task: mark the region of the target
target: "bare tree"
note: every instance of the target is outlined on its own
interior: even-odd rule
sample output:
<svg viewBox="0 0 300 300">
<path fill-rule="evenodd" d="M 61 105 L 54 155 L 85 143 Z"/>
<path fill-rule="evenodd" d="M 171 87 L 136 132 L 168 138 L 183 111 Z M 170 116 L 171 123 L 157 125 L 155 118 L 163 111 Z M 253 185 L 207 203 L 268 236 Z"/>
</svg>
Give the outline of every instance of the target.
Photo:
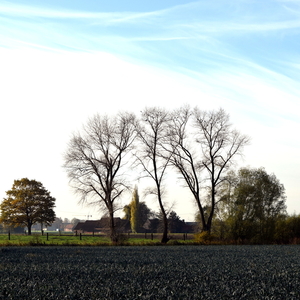
<svg viewBox="0 0 300 300">
<path fill-rule="evenodd" d="M 138 139 L 141 143 L 135 156 L 139 165 L 142 166 L 144 176 L 150 178 L 154 181 L 155 185 L 154 187 L 147 190 L 147 194 L 151 194 L 157 196 L 157 198 L 164 225 L 163 234 L 161 242 L 166 244 L 168 241 L 168 222 L 167 213 L 163 199 L 164 190 L 163 185 L 163 180 L 171 155 L 164 153 L 164 149 L 163 145 L 166 141 L 168 122 L 170 117 L 168 112 L 159 108 L 154 107 L 150 108 L 146 108 L 142 113 L 141 125 L 137 129 Z"/>
<path fill-rule="evenodd" d="M 249 138 L 232 129 L 229 121 L 229 117 L 223 109 L 209 112 L 201 111 L 196 107 L 193 111 L 187 106 L 174 111 L 169 130 L 169 144 L 173 153 L 171 161 L 182 176 L 187 186 L 193 194 L 197 207 L 198 207 L 203 231 L 210 231 L 216 206 L 216 190 L 218 185 L 222 180 L 221 176 L 225 170 L 227 170 L 233 162 L 233 156 L 241 154 L 242 148 L 249 142 Z M 204 187 L 207 178 L 209 181 L 209 191 L 210 199 L 209 203 L 201 198 L 201 191 Z M 195 142 L 200 145 L 200 149 L 196 150 Z M 208 177 L 204 177 L 205 171 L 208 171 Z"/>
<path fill-rule="evenodd" d="M 114 219 L 114 212 L 118 209 L 117 202 L 118 199 L 127 187 L 123 171 L 125 162 L 123 157 L 129 153 L 132 147 L 135 136 L 135 115 L 128 113 L 123 113 L 113 117 L 96 115 L 88 121 L 87 125 L 83 127 L 82 133 L 74 134 L 70 142 L 64 158 L 65 162 L 64 165 L 71 183 L 76 192 L 80 195 L 80 200 L 82 203 L 96 205 L 106 213 L 109 217 L 110 239 L 114 242 L 118 242 L 118 236 Z"/>
<path fill-rule="evenodd" d="M 232 126 L 229 121 L 229 116 L 222 108 L 217 111 L 202 111 L 197 108 L 195 108 L 193 112 L 194 120 L 194 127 L 197 133 L 196 138 L 196 142 L 200 145 L 202 152 L 202 164 L 208 175 L 210 193 L 210 199 L 208 216 L 206 222 L 203 222 L 203 230 L 210 231 L 215 210 L 216 204 L 216 199 L 217 187 L 223 180 L 222 175 L 233 163 L 233 157 L 243 154 L 241 153 L 245 145 L 249 144 L 250 140 L 248 136 L 244 135 L 232 128 Z M 204 216 L 201 215 L 202 221 Z"/>
<path fill-rule="evenodd" d="M 201 217 L 203 228 L 206 227 L 205 213 L 200 193 L 201 191 L 201 172 L 203 169 L 201 152 L 195 150 L 194 135 L 191 131 L 191 122 L 192 112 L 189 106 L 185 106 L 178 109 L 173 112 L 169 128 L 169 152 L 172 153 L 171 162 L 180 174 L 193 195 L 195 201 Z"/>
</svg>

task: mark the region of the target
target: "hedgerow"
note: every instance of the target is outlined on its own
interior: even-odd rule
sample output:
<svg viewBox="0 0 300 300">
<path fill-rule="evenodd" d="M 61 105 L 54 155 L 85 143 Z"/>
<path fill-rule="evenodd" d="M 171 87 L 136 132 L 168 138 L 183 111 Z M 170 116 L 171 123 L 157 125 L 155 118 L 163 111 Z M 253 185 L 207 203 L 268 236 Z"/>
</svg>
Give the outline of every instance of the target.
<svg viewBox="0 0 300 300">
<path fill-rule="evenodd" d="M 300 246 L 192 246 L 110 247 L 52 247 L 6 247 L 0 248 L 0 299 L 300 299 Z"/>
</svg>

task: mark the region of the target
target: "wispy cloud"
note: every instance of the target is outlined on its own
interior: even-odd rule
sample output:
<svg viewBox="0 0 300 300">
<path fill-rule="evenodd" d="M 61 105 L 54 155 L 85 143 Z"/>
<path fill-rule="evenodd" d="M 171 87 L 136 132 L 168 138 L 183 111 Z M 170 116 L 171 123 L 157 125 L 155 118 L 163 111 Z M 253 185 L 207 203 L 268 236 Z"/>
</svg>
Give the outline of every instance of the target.
<svg viewBox="0 0 300 300">
<path fill-rule="evenodd" d="M 273 31 L 293 29 L 300 27 L 300 21 L 292 15 L 284 15 L 283 19 L 280 13 L 269 14 L 267 17 L 263 14 L 247 12 L 247 16 L 241 17 L 239 9 L 239 2 L 234 1 L 227 5 L 220 1 L 208 4 L 202 2 L 194 2 L 183 5 L 179 5 L 166 9 L 147 12 L 120 12 L 116 11 L 108 12 L 100 12 L 78 11 L 63 9 L 56 9 L 43 6 L 35 6 L 19 5 L 8 2 L 4 2 L 0 4 L 0 15 L 7 17 L 2 20 L 2 32 L 9 34 L 8 28 L 18 28 L 19 36 L 26 35 L 25 31 L 38 34 L 40 30 L 42 36 L 46 37 L 49 35 L 44 35 L 45 29 L 52 33 L 50 36 L 64 34 L 68 36 L 87 31 L 89 35 L 93 32 L 95 37 L 118 36 L 126 37 L 132 41 L 165 41 L 191 39 L 202 39 L 206 36 L 213 35 L 217 38 L 225 34 L 230 36 L 235 33 L 239 34 L 243 33 Z M 211 13 L 219 4 L 224 11 L 216 15 Z M 277 13 L 283 7 L 277 5 Z"/>
<path fill-rule="evenodd" d="M 38 17 L 50 19 L 67 19 L 86 20 L 90 20 L 94 22 L 94 24 L 99 24 L 106 25 L 118 23 L 142 22 L 144 20 L 151 17 L 155 17 L 160 15 L 159 11 L 141 13 L 131 12 L 94 12 L 82 11 L 68 10 L 64 9 L 60 10 L 42 6 L 37 6 L 19 5 L 5 2 L 0 4 L 0 13 L 9 16 L 21 18 L 38 18 Z"/>
<path fill-rule="evenodd" d="M 247 17 L 241 17 L 238 12 L 234 15 L 231 11 L 228 16 L 229 9 L 236 9 L 239 5 L 236 1 L 234 5 L 228 6 L 218 0 L 215 4 L 205 5 L 200 2 L 194 2 L 183 5 L 178 5 L 168 9 L 146 12 L 100 12 L 78 11 L 63 9 L 55 9 L 43 6 L 32 6 L 16 4 L 4 1 L 0 6 L 0 14 L 28 22 L 37 22 L 37 18 L 64 20 L 66 21 L 74 19 L 95 26 L 115 26 L 124 24 L 141 26 L 146 28 L 151 26 L 153 29 L 158 28 L 171 32 L 175 29 L 182 28 L 182 33 L 187 29 L 197 32 L 213 33 L 242 31 L 264 31 L 294 28 L 300 27 L 300 21 L 291 14 L 289 19 L 285 20 L 281 19 L 281 15 L 274 14 L 272 17 L 260 14 L 256 10 L 255 14 L 250 12 Z M 225 9 L 220 16 L 220 18 L 212 18 L 209 12 L 219 5 Z M 277 6 L 278 12 L 284 6 Z M 293 9 L 292 11 L 300 13 L 300 10 Z M 208 13 L 205 15 L 206 9 Z M 201 14 L 201 18 L 197 17 Z"/>
<path fill-rule="evenodd" d="M 300 28 L 300 20 L 290 20 L 288 21 L 266 22 L 263 21 L 259 23 L 247 23 L 229 22 L 225 24 L 222 22 L 198 22 L 190 24 L 181 24 L 182 27 L 193 30 L 196 32 L 207 33 L 216 33 L 220 35 L 226 32 L 233 34 L 236 32 L 258 32 L 271 31 L 291 29 Z"/>
<path fill-rule="evenodd" d="M 0 21 L 1 42 L 2 46 L 15 47 L 21 46 L 38 47 L 50 50 L 55 49 L 91 52 L 92 51 L 105 51 L 118 55 L 127 56 L 130 60 L 135 59 L 167 68 L 204 72 L 217 70 L 221 68 L 231 70 L 231 64 L 245 70 L 249 68 L 249 63 L 255 62 L 259 65 L 259 56 L 263 55 L 272 58 L 272 52 L 276 46 L 267 54 L 254 53 L 260 49 L 260 44 L 252 45 L 249 34 L 258 35 L 266 44 L 270 33 L 279 36 L 278 43 L 294 30 L 300 27 L 300 20 L 286 10 L 282 12 L 283 5 L 292 6 L 289 2 L 277 2 L 270 8 L 271 12 L 266 15 L 264 11 L 254 10 L 248 10 L 249 3 L 245 1 L 232 1 L 228 3 L 221 1 L 211 3 L 196 1 L 182 5 L 176 5 L 170 8 L 145 12 L 121 12 L 117 11 L 103 12 L 76 11 L 68 9 L 57 9 L 44 6 L 34 6 L 18 5 L 7 2 L 0 3 Z M 286 52 L 281 55 L 290 56 L 295 52 L 287 40 Z M 267 68 L 280 68 L 278 60 L 268 66 L 264 60 L 262 67 Z M 257 8 L 262 8 L 263 4 L 257 4 Z M 238 36 L 238 40 L 234 41 L 233 36 Z"/>
</svg>

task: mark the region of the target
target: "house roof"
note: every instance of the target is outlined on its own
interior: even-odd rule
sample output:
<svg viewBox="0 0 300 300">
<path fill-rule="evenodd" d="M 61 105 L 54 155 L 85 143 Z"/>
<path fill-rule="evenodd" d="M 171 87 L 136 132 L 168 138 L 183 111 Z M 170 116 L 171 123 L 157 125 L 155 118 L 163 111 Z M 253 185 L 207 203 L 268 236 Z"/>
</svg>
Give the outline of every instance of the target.
<svg viewBox="0 0 300 300">
<path fill-rule="evenodd" d="M 199 224 L 198 222 L 185 222 L 185 224 L 191 226 L 195 226 Z"/>
<path fill-rule="evenodd" d="M 104 217 L 99 220 L 88 220 L 84 222 L 80 222 L 74 227 L 73 231 L 82 231 L 89 232 L 104 231 L 109 230 L 109 226 L 110 222 L 108 217 Z M 115 226 L 120 230 L 125 231 L 130 230 L 130 221 L 119 218 L 114 218 Z"/>
</svg>

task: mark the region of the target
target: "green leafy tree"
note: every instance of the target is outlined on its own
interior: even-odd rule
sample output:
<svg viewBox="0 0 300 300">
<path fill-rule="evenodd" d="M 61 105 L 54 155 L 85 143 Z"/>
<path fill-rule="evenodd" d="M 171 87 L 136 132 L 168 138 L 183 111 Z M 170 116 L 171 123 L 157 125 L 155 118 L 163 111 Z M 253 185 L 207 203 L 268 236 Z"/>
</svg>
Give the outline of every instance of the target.
<svg viewBox="0 0 300 300">
<path fill-rule="evenodd" d="M 123 218 L 123 219 L 128 220 L 130 221 L 131 217 L 131 203 L 129 204 L 124 206 L 123 211 L 125 214 Z"/>
<path fill-rule="evenodd" d="M 294 215 L 285 216 L 281 216 L 283 217 L 277 219 L 276 224 L 275 237 L 275 241 L 278 243 L 300 244 L 300 215 L 298 215 L 292 214 Z"/>
<path fill-rule="evenodd" d="M 234 239 L 246 239 L 255 242 L 269 242 L 274 240 L 277 220 L 286 214 L 286 209 L 285 200 L 286 200 L 284 187 L 279 181 L 274 174 L 269 174 L 262 168 L 257 169 L 241 168 L 235 178 L 235 184 L 231 198 L 228 211 L 229 211 L 227 221 L 230 227 L 230 231 Z"/>
<path fill-rule="evenodd" d="M 31 226 L 37 223 L 43 224 L 49 226 L 55 219 L 55 213 L 53 209 L 55 205 L 55 198 L 50 196 L 50 192 L 45 189 L 41 183 L 35 180 L 30 180 L 26 178 L 19 180 L 15 180 L 11 190 L 6 192 L 7 196 L 0 205 L 1 213 L 1 217 L 0 221 L 9 226 L 17 227 L 18 226 L 27 227 L 29 236 L 31 233 Z"/>
</svg>

